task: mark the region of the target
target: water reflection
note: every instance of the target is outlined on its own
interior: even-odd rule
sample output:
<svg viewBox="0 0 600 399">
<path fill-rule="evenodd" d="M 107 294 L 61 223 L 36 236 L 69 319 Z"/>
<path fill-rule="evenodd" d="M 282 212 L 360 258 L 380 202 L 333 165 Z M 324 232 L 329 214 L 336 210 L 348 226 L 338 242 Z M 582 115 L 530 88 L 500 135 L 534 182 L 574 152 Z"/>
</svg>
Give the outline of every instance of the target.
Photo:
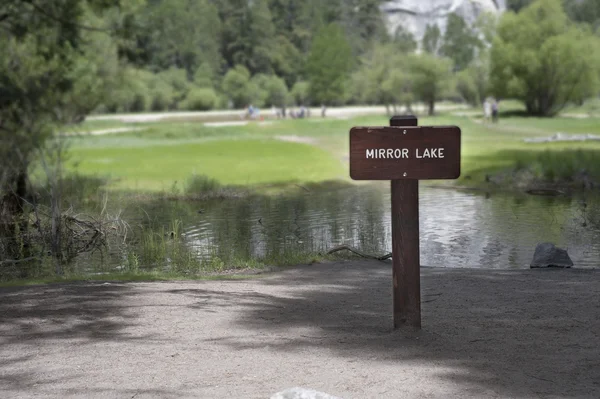
<svg viewBox="0 0 600 399">
<path fill-rule="evenodd" d="M 158 202 L 143 210 L 157 221 L 182 220 L 187 243 L 202 256 L 218 255 L 222 260 L 283 255 L 287 251 L 306 251 L 321 252 L 341 244 L 348 244 L 366 252 L 381 255 L 391 250 L 389 184 L 376 184 L 299 193 L 278 197 L 260 197 L 192 203 Z M 420 190 L 420 219 L 421 265 L 448 267 L 528 268 L 536 244 L 548 240 L 567 249 L 576 267 L 597 267 L 600 256 L 600 201 L 597 197 L 588 199 L 551 197 L 487 195 L 444 189 L 428 188 L 422 186 Z"/>
</svg>

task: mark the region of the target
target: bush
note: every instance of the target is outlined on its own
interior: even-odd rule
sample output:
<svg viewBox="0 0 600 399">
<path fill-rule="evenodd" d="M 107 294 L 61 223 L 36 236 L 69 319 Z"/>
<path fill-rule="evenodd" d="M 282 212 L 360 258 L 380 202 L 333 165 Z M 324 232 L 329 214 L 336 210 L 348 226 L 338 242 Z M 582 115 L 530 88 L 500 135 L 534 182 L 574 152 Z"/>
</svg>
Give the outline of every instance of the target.
<svg viewBox="0 0 600 399">
<path fill-rule="evenodd" d="M 294 100 L 297 105 L 307 105 L 309 101 L 309 82 L 300 81 L 295 83 L 291 91 L 291 94 Z"/>
<path fill-rule="evenodd" d="M 203 175 L 194 175 L 187 180 L 185 188 L 185 192 L 189 195 L 200 195 L 216 191 L 221 187 L 220 183 L 216 180 Z"/>
<path fill-rule="evenodd" d="M 172 104 L 173 109 L 180 101 L 184 100 L 192 86 L 191 82 L 187 78 L 187 73 L 185 69 L 175 68 L 173 67 L 169 69 L 161 72 L 156 76 L 172 88 L 172 93 L 173 99 Z"/>
<path fill-rule="evenodd" d="M 152 100 L 149 88 L 146 83 L 147 71 L 143 71 L 132 68 L 128 68 L 123 71 L 121 78 L 121 83 L 112 93 L 104 107 L 110 112 L 138 112 L 148 110 Z"/>
<path fill-rule="evenodd" d="M 201 111 L 205 111 L 213 109 L 218 105 L 218 97 L 214 90 L 210 88 L 194 88 L 188 92 L 187 96 L 180 104 L 180 108 L 190 110 Z"/>
<path fill-rule="evenodd" d="M 234 107 L 238 108 L 245 107 L 251 100 L 252 95 L 251 91 L 253 91 L 250 84 L 250 73 L 247 68 L 241 65 L 237 65 L 226 73 L 223 79 L 222 86 L 223 92 L 233 101 Z"/>
</svg>

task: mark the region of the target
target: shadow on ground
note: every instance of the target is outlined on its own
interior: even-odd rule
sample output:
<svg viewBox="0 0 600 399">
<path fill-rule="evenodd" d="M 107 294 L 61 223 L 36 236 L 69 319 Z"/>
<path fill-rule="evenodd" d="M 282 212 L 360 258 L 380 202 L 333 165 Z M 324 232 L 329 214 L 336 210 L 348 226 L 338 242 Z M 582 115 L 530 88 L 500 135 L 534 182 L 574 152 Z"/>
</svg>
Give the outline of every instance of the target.
<svg viewBox="0 0 600 399">
<path fill-rule="evenodd" d="M 200 288 L 171 290 L 170 292 L 198 298 L 192 308 L 205 310 L 218 307 L 241 306 L 241 311 L 236 323 L 240 329 L 263 332 L 262 338 L 253 342 L 233 336 L 211 339 L 236 350 L 266 347 L 290 354 L 310 348 L 322 348 L 353 361 L 375 361 L 384 364 L 399 364 L 433 368 L 440 366 L 439 377 L 452 384 L 464 387 L 464 396 L 487 397 L 492 392 L 503 397 L 525 397 L 551 395 L 565 398 L 600 397 L 600 275 L 597 270 L 540 270 L 508 271 L 423 269 L 422 288 L 422 308 L 423 328 L 420 332 L 409 329 L 393 330 L 391 314 L 391 264 L 376 262 L 351 262 L 297 268 L 275 278 L 258 281 L 258 292 L 222 292 Z M 295 329 L 312 332 L 302 334 L 294 333 Z M 398 374 L 389 378 L 403 378 Z"/>
<path fill-rule="evenodd" d="M 70 284 L 0 290 L 0 391 L 11 394 L 40 392 L 89 397 L 101 395 L 131 397 L 231 397 L 230 392 L 247 392 L 247 398 L 296 380 L 293 369 L 303 376 L 298 380 L 315 382 L 322 376 L 360 387 L 372 394 L 387 383 L 385 397 L 423 397 L 600 398 L 600 275 L 598 270 L 468 270 L 422 268 L 422 330 L 392 329 L 391 266 L 390 262 L 356 261 L 301 266 L 260 279 L 231 281 L 198 281 L 151 283 Z M 257 373 L 259 382 L 245 382 L 246 373 Z M 301 367 L 317 367 L 307 374 Z"/>
<path fill-rule="evenodd" d="M 54 284 L 42 286 L 0 288 L 0 342 L 5 345 L 36 340 L 55 340 L 76 338 L 85 341 L 99 341 L 137 339 L 145 338 L 137 336 L 133 338 L 121 332 L 128 327 L 134 325 L 128 315 L 128 298 L 136 294 L 128 284 L 116 283 L 77 283 L 75 284 Z"/>
</svg>

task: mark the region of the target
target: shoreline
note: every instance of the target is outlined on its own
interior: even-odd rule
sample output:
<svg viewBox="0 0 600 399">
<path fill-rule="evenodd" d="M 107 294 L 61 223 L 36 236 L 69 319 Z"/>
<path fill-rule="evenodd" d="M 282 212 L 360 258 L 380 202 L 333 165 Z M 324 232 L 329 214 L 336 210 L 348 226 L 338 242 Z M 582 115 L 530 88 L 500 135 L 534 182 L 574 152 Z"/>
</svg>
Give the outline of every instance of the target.
<svg viewBox="0 0 600 399">
<path fill-rule="evenodd" d="M 225 269 L 221 271 L 187 276 L 175 274 L 148 272 L 144 273 L 100 273 L 62 278 L 55 278 L 19 280 L 11 280 L 0 283 L 0 297 L 3 290 L 21 289 L 89 284 L 133 284 L 156 283 L 186 283 L 216 281 L 229 282 L 268 278 L 293 270 L 320 266 L 325 267 L 338 264 L 357 263 L 371 263 L 384 267 L 393 267 L 391 258 L 379 261 L 356 256 L 339 256 L 335 259 L 331 258 L 314 259 L 313 261 L 286 265 L 267 265 L 263 267 L 250 267 Z M 475 273 L 484 272 L 497 273 L 512 273 L 519 274 L 524 272 L 541 273 L 551 273 L 563 270 L 578 273 L 579 271 L 597 273 L 600 277 L 600 261 L 596 267 L 581 267 L 573 266 L 569 268 L 557 267 L 533 268 L 522 267 L 518 268 L 501 268 L 476 266 L 457 266 L 449 267 L 421 265 L 419 269 L 431 272 L 450 273 Z"/>
</svg>

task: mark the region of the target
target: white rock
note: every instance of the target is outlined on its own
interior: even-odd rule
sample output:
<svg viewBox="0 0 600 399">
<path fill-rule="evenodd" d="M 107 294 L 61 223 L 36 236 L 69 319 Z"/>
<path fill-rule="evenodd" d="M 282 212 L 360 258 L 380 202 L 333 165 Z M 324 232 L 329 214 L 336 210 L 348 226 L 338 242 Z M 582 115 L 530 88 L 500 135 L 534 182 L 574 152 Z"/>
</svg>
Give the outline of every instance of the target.
<svg viewBox="0 0 600 399">
<path fill-rule="evenodd" d="M 464 18 L 468 25 L 472 25 L 480 14 L 484 12 L 489 12 L 497 15 L 503 13 L 506 9 L 506 0 L 394 0 L 386 1 L 381 7 L 385 17 L 387 28 L 390 34 L 394 34 L 397 28 L 401 26 L 406 30 L 414 35 L 420 47 L 427 25 L 437 24 L 443 36 L 446 29 L 447 16 L 454 12 Z"/>
<path fill-rule="evenodd" d="M 310 389 L 299 387 L 294 387 L 277 393 L 273 395 L 270 399 L 343 399 L 341 398 L 332 396 L 326 393 L 320 392 Z"/>
</svg>

